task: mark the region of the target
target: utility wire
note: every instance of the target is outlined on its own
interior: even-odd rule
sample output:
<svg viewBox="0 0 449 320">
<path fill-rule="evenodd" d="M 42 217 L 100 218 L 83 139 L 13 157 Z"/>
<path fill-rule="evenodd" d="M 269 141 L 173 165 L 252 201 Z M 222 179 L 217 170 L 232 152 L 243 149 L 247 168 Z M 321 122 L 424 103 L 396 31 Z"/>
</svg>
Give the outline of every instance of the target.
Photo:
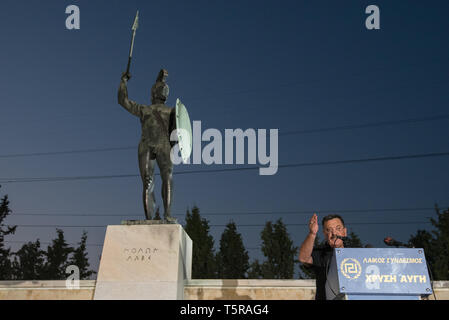
<svg viewBox="0 0 449 320">
<path fill-rule="evenodd" d="M 3 241 L 6 243 L 27 243 L 31 242 L 32 243 L 36 243 L 32 241 Z M 84 244 L 87 246 L 103 246 L 103 244 Z M 53 243 L 49 242 L 43 242 L 39 241 L 40 245 L 41 244 L 51 245 Z M 69 245 L 79 245 L 79 243 L 66 243 Z"/>
<path fill-rule="evenodd" d="M 420 122 L 432 121 L 445 119 L 449 119 L 449 114 L 444 114 L 444 115 L 400 120 L 394 121 L 387 121 L 377 122 L 355 125 L 351 125 L 331 127 L 313 129 L 289 131 L 284 132 L 280 129 L 279 136 L 296 135 L 313 133 L 338 131 L 343 130 L 350 130 L 374 127 L 397 125 Z M 137 150 L 137 146 L 125 146 L 123 147 L 95 148 L 85 149 L 78 149 L 61 151 L 39 152 L 32 153 L 0 154 L 0 159 L 5 158 L 31 157 L 55 155 L 61 155 L 83 153 L 109 152 L 114 151 L 133 150 Z"/>
<path fill-rule="evenodd" d="M 323 82 L 323 78 L 319 78 L 315 79 L 311 79 L 300 81 L 281 83 L 275 87 L 265 88 L 261 87 L 257 88 L 253 88 L 242 90 L 230 90 L 226 92 L 216 93 L 212 93 L 208 95 L 198 96 L 186 97 L 186 101 L 195 101 L 208 99 L 212 98 L 216 98 L 218 96 L 235 96 L 261 92 L 265 93 L 272 91 L 273 88 L 283 88 L 303 86 L 308 85 L 313 82 Z M 434 82 L 428 84 L 433 86 L 447 83 L 449 81 L 446 79 Z M 359 73 L 347 75 L 353 77 L 359 77 L 367 75 L 363 72 L 357 72 Z M 407 83 L 402 83 L 402 84 L 394 86 L 394 89 L 406 87 L 411 85 Z M 423 65 L 414 64 L 407 67 L 423 67 Z M 442 61 L 442 63 L 447 63 L 447 61 Z M 391 71 L 389 68 L 385 70 Z M 388 89 L 393 90 L 392 87 Z M 378 71 L 383 68 L 379 68 Z"/>
<path fill-rule="evenodd" d="M 24 157 L 37 156 L 60 155 L 68 154 L 83 153 L 105 152 L 108 151 L 117 151 L 134 149 L 138 150 L 136 146 L 130 146 L 126 147 L 119 147 L 101 148 L 83 149 L 60 151 L 44 152 L 13 154 L 8 154 L 0 155 L 0 158 L 9 158 Z"/>
<path fill-rule="evenodd" d="M 32 241 L 4 241 L 4 243 L 9 243 L 20 244 L 32 242 L 30 243 L 36 243 Z M 261 249 L 261 245 L 260 247 L 245 247 L 246 250 L 256 250 Z M 87 246 L 92 246 L 103 247 L 103 244 L 84 244 Z M 50 245 L 53 243 L 49 242 L 43 242 L 39 241 L 41 245 L 42 244 Z M 79 243 L 66 243 L 69 245 L 79 245 Z"/>
<path fill-rule="evenodd" d="M 28 227 L 31 228 L 106 228 L 108 225 L 80 225 L 82 226 L 76 225 L 16 225 L 14 226 L 26 228 Z M 408 221 L 404 222 L 359 222 L 351 223 L 347 222 L 345 225 L 388 225 L 393 224 L 391 225 L 399 224 L 403 225 L 422 224 L 431 224 L 431 222 L 423 221 Z M 239 224 L 238 227 L 264 227 L 264 224 Z M 286 223 L 283 225 L 290 226 L 308 226 L 308 223 L 302 223 L 298 224 L 292 223 Z M 210 227 L 226 227 L 228 224 L 211 224 Z"/>
<path fill-rule="evenodd" d="M 349 130 L 366 128 L 396 125 L 412 123 L 431 121 L 439 120 L 444 119 L 449 119 L 449 115 L 438 115 L 440 116 L 426 117 L 420 118 L 408 119 L 393 121 L 388 121 L 369 123 L 357 125 L 351 125 L 332 127 L 316 129 L 302 130 L 291 131 L 283 132 L 279 133 L 279 136 L 284 135 L 291 135 L 312 133 L 323 132 L 327 132 L 343 130 Z"/>
<path fill-rule="evenodd" d="M 421 208 L 390 208 L 368 209 L 358 209 L 328 210 L 330 209 L 322 210 L 308 210 L 300 211 L 302 210 L 288 211 L 273 211 L 233 212 L 201 212 L 201 216 L 230 216 L 253 215 L 264 215 L 268 214 L 289 215 L 308 215 L 316 212 L 322 214 L 338 212 L 347 214 L 354 213 L 367 213 L 390 212 L 400 213 L 404 212 L 423 211 L 434 211 L 436 207 L 423 207 Z M 20 216 L 44 216 L 79 217 L 135 217 L 142 216 L 142 214 L 86 214 L 43 213 L 17 213 L 13 212 L 9 217 Z M 444 210 L 449 208 L 446 206 L 439 207 L 437 208 Z M 173 216 L 183 216 L 186 214 L 173 214 Z"/>
<path fill-rule="evenodd" d="M 278 169 L 285 168 L 292 168 L 316 166 L 345 164 L 375 162 L 381 161 L 400 160 L 408 159 L 429 158 L 447 156 L 449 156 L 449 152 L 441 152 L 437 153 L 416 154 L 397 156 L 390 156 L 371 158 L 359 159 L 343 160 L 319 162 L 297 163 L 292 164 L 278 165 Z M 139 174 L 124 174 L 120 175 L 111 175 L 89 176 L 58 177 L 21 178 L 0 178 L 0 184 L 11 183 L 47 182 L 65 181 L 84 180 L 92 180 L 105 179 L 120 178 L 139 177 Z M 259 165 L 250 167 L 235 168 L 221 169 L 199 170 L 190 170 L 174 172 L 174 175 L 206 173 L 230 172 L 256 170 L 260 169 Z"/>
</svg>

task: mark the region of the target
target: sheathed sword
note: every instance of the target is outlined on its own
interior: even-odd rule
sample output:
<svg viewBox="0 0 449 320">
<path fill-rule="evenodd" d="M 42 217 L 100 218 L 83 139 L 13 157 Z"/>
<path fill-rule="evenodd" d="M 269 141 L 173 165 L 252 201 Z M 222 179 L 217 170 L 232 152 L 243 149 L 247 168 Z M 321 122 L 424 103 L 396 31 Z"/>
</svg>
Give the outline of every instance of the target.
<svg viewBox="0 0 449 320">
<path fill-rule="evenodd" d="M 139 12 L 137 9 L 137 11 L 132 28 L 132 35 L 130 47 L 129 56 L 126 73 L 126 75 L 129 75 L 129 71 L 132 57 L 134 42 L 135 37 L 137 28 L 138 28 L 138 16 Z"/>
</svg>

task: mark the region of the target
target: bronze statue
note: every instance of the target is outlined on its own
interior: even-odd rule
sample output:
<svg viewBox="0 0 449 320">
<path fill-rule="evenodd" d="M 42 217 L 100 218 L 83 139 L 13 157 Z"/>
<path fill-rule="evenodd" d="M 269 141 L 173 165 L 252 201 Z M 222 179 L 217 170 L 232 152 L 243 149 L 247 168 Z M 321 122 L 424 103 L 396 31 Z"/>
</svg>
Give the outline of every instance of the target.
<svg viewBox="0 0 449 320">
<path fill-rule="evenodd" d="M 152 105 L 146 105 L 140 104 L 128 99 L 127 83 L 131 77 L 128 71 L 123 73 L 121 79 L 118 94 L 118 103 L 131 113 L 140 118 L 142 130 L 141 138 L 138 149 L 138 156 L 140 173 L 143 185 L 143 202 L 146 219 L 151 220 L 155 212 L 154 179 L 154 170 L 156 162 L 160 170 L 160 174 L 162 179 L 162 194 L 164 209 L 164 218 L 168 223 L 177 221 L 173 218 L 172 219 L 170 210 L 173 199 L 173 165 L 170 156 L 171 149 L 174 143 L 170 141 L 170 133 L 176 128 L 175 109 L 164 105 L 169 93 L 169 88 L 166 82 L 168 74 L 167 70 L 162 69 L 159 73 L 155 83 L 151 90 L 151 95 Z"/>
</svg>

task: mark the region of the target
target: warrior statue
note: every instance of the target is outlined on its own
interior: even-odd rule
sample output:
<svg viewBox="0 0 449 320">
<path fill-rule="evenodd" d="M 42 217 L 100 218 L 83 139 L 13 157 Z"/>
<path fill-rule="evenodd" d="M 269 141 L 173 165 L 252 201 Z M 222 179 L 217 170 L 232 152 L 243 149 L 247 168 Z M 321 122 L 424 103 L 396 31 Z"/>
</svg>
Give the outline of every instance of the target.
<svg viewBox="0 0 449 320">
<path fill-rule="evenodd" d="M 159 73 L 155 83 L 151 90 L 151 105 L 146 105 L 140 104 L 128 99 L 127 83 L 131 77 L 129 72 L 124 72 L 122 75 L 118 93 L 118 103 L 131 113 L 140 118 L 142 131 L 141 138 L 138 149 L 138 157 L 140 173 L 143 185 L 143 203 L 146 219 L 151 220 L 154 216 L 155 212 L 154 179 L 154 172 L 156 161 L 159 168 L 162 181 L 162 194 L 164 210 L 164 219 L 168 222 L 172 222 L 177 221 L 172 218 L 170 210 L 173 199 L 173 165 L 170 156 L 171 148 L 173 143 L 170 142 L 170 133 L 176 128 L 175 109 L 165 105 L 169 92 L 169 88 L 165 81 L 169 73 L 163 68 Z"/>
</svg>

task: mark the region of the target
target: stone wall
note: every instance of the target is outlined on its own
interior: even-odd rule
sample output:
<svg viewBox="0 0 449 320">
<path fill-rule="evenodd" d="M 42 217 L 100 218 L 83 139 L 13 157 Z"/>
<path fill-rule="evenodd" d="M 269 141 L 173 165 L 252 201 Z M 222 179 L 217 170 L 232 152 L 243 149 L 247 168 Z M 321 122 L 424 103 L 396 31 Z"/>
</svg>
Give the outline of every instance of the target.
<svg viewBox="0 0 449 320">
<path fill-rule="evenodd" d="M 184 290 L 186 299 L 193 300 L 313 300 L 315 293 L 315 280 L 251 280 L 239 279 L 237 280 L 190 280 Z"/>
<path fill-rule="evenodd" d="M 66 281 L 62 280 L 57 281 L 0 281 L 0 300 L 92 300 L 96 281 L 94 280 L 84 280 L 80 281 L 79 289 L 70 289 L 66 288 Z"/>
<path fill-rule="evenodd" d="M 231 280 L 223 280 L 207 279 L 205 280 L 193 279 L 186 284 L 184 293 L 186 300 L 210 300 L 214 299 L 235 300 L 313 300 L 315 292 L 315 280 L 249 280 L 245 279 Z M 0 281 L 0 300 L 92 300 L 94 295 L 96 280 L 81 280 L 79 289 L 68 289 L 65 285 L 65 281 Z M 434 289 L 437 300 L 449 300 L 449 281 L 434 281 Z M 433 295 L 428 298 L 434 299 Z"/>
</svg>

